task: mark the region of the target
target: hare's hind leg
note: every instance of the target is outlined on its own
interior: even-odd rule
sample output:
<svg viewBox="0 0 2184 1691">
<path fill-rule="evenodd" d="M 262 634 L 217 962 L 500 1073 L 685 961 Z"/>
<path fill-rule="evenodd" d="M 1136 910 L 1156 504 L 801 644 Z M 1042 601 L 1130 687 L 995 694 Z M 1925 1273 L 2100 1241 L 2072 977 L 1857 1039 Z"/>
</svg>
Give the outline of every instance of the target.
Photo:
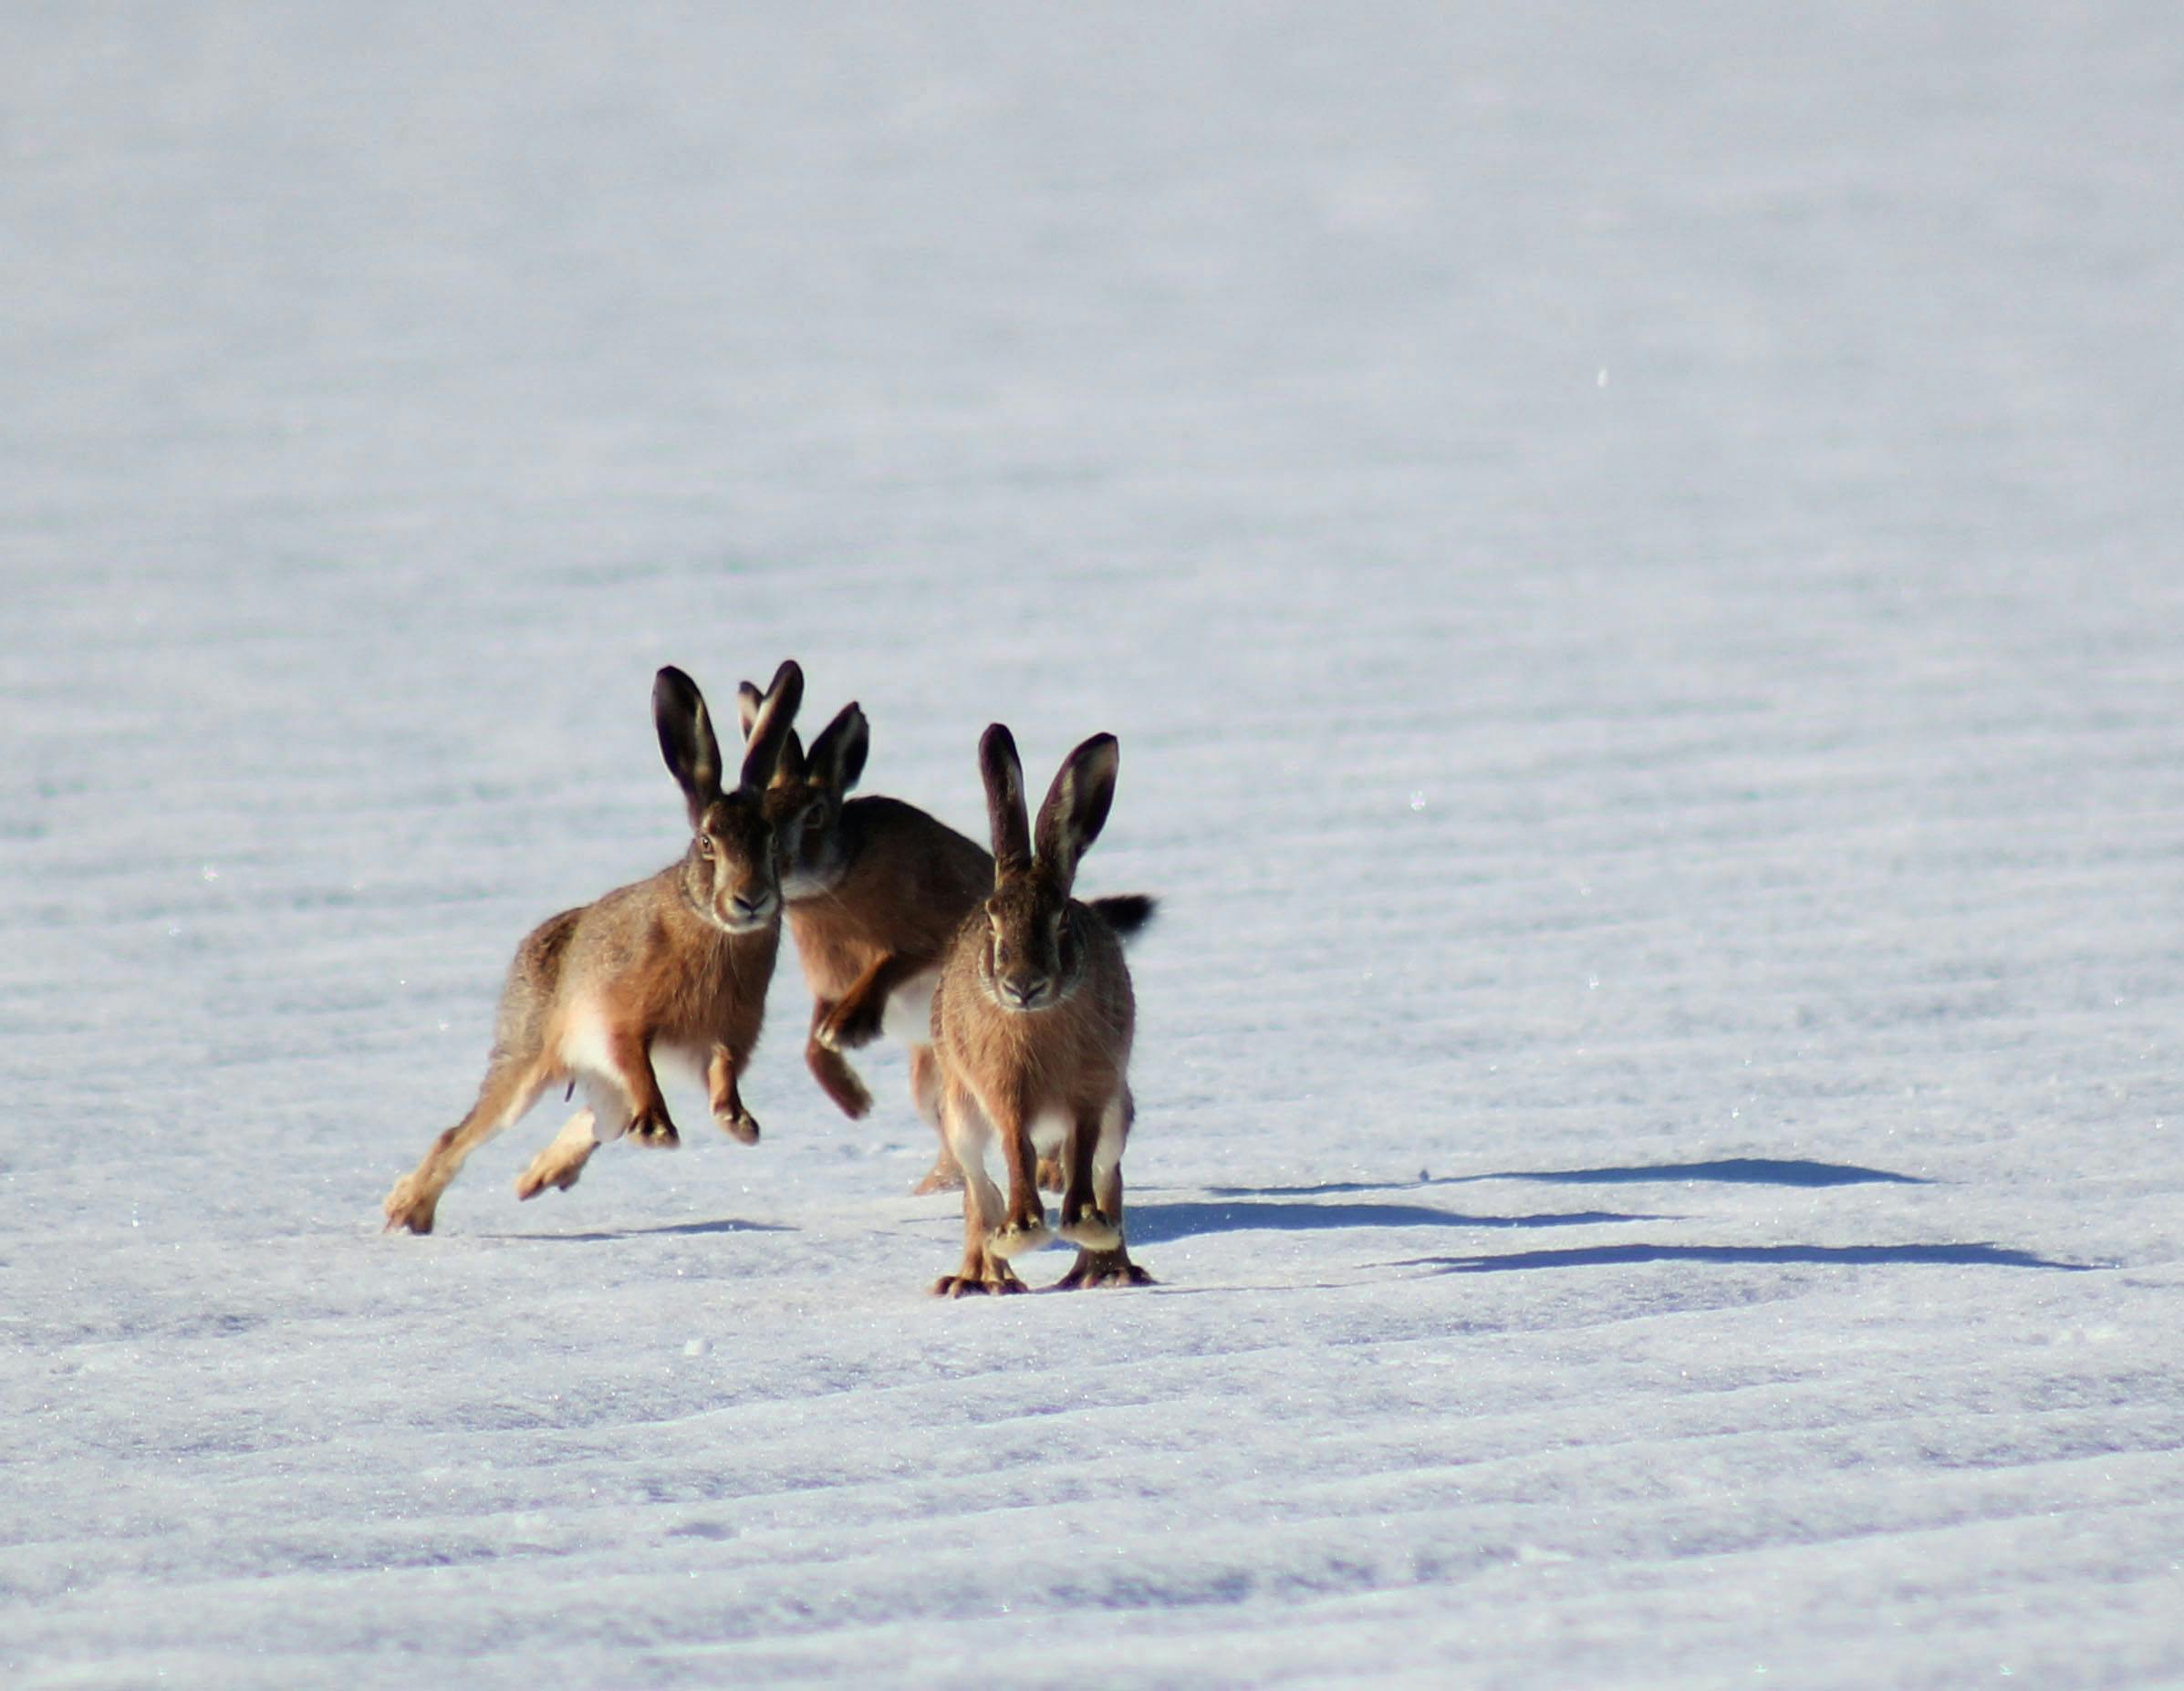
<svg viewBox="0 0 2184 1691">
<path fill-rule="evenodd" d="M 941 1105 L 941 1079 L 939 1059 L 931 1044 L 912 1044 L 909 1052 L 910 1080 L 913 1101 L 920 1115 L 935 1129 L 939 1147 L 932 1167 L 913 1189 L 915 1195 L 960 1188 L 964 1185 L 964 1176 L 952 1151 Z"/>
<path fill-rule="evenodd" d="M 1076 1263 L 1057 1284 L 1057 1289 L 1154 1284 L 1152 1277 L 1129 1259 L 1124 1239 L 1121 1156 L 1134 1115 L 1134 1103 L 1126 1085 L 1098 1115 L 1097 1138 L 1080 1129 L 1073 1137 L 1072 1183 L 1087 1178 L 1097 1207 L 1085 1214 L 1107 1225 L 1073 1237 L 1066 1229 L 1068 1197 L 1065 1198 L 1065 1237 L 1081 1245 Z M 1096 1234 L 1101 1229 L 1110 1234 L 1112 1245 L 1099 1245 Z"/>
<path fill-rule="evenodd" d="M 555 1137 L 533 1160 L 515 1184 L 518 1199 L 527 1200 L 546 1188 L 567 1190 L 577 1183 L 587 1162 L 600 1142 L 595 1109 L 588 1105 L 572 1115 Z"/>
<path fill-rule="evenodd" d="M 620 1136 L 630 1125 L 630 1106 L 619 1080 L 583 1072 L 577 1078 L 586 1104 L 566 1122 L 556 1136 L 535 1158 L 516 1182 L 517 1197 L 525 1201 L 548 1188 L 566 1190 L 577 1184 L 588 1160 L 600 1145 Z"/>
<path fill-rule="evenodd" d="M 619 1084 L 586 1073 L 577 1079 L 585 1095 L 585 1105 L 568 1119 L 555 1138 L 534 1159 L 515 1184 L 518 1198 L 527 1200 L 548 1188 L 564 1190 L 573 1188 L 598 1146 L 622 1136 L 630 1123 L 629 1105 Z"/>
<path fill-rule="evenodd" d="M 962 1260 L 956 1273 L 941 1277 L 931 1288 L 934 1294 L 954 1298 L 971 1294 L 1015 1292 L 1027 1290 L 1004 1259 L 989 1249 L 991 1238 L 1006 1215 L 1004 1197 L 986 1171 L 984 1153 L 993 1130 L 980 1103 L 957 1083 L 943 1081 L 941 1105 L 952 1153 L 964 1177 L 965 1242 Z"/>
<path fill-rule="evenodd" d="M 481 1086 L 479 1097 L 463 1122 L 441 1134 L 416 1168 L 397 1182 L 383 1202 L 387 1230 L 403 1229 L 421 1235 L 432 1232 L 438 1199 L 473 1150 L 526 1114 L 556 1075 L 552 1063 L 542 1055 L 520 1061 L 495 1057 Z"/>
</svg>

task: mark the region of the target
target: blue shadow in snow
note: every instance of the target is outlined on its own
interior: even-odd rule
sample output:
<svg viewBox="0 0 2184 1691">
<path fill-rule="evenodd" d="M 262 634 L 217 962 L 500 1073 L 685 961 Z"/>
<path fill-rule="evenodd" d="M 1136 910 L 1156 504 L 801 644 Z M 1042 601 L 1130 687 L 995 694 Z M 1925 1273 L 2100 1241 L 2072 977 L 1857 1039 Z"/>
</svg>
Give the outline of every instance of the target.
<svg viewBox="0 0 2184 1691">
<path fill-rule="evenodd" d="M 482 1234 L 475 1237 L 531 1242 L 603 1242 L 659 1236 L 700 1236 L 742 1233 L 785 1232 L 798 1230 L 786 1225 L 731 1219 L 715 1220 L 607 1230 L 564 1233 L 534 1232 Z"/>
<path fill-rule="evenodd" d="M 1664 1219 L 1659 1216 L 1596 1211 L 1561 1212 L 1516 1217 L 1471 1215 L 1409 1203 L 1284 1203 L 1248 1200 L 1232 1202 L 1129 1202 L 1127 1207 L 1127 1232 L 1132 1247 L 1212 1233 L 1254 1230 L 1296 1231 L 1352 1228 L 1427 1227 L 1495 1229 L 1625 1223 Z"/>
<path fill-rule="evenodd" d="M 1279 1188 L 1210 1188 L 1216 1197 L 1326 1196 L 1350 1192 L 1409 1189 L 1430 1186 L 1470 1184 L 1497 1180 L 1522 1180 L 1566 1185 L 1708 1182 L 1815 1188 L 1871 1183 L 1929 1184 L 1927 1178 L 1852 1165 L 1768 1158 L 1730 1158 L 1694 1163 L 1619 1166 L 1588 1169 L 1510 1171 L 1388 1182 L 1344 1182 Z"/>
<path fill-rule="evenodd" d="M 1564 1184 L 1669 1182 L 1709 1182 L 1815 1188 L 1871 1183 L 1929 1184 L 1928 1179 L 1870 1167 L 1811 1161 L 1763 1158 L 1728 1158 L 1697 1163 L 1629 1166 L 1577 1170 L 1515 1171 L 1463 1177 L 1470 1180 L 1519 1179 Z"/>
<path fill-rule="evenodd" d="M 1780 1264 L 1967 1266 L 2090 1271 L 2102 1265 L 2053 1260 L 2025 1251 L 1982 1241 L 1967 1243 L 1847 1246 L 1683 1246 L 1640 1243 L 1510 1253 L 1498 1256 L 1420 1258 L 1389 1266 L 1430 1268 L 1440 1273 L 1482 1273 L 1542 1269 L 1619 1266 L 1652 1262 L 1698 1262 Z"/>
</svg>

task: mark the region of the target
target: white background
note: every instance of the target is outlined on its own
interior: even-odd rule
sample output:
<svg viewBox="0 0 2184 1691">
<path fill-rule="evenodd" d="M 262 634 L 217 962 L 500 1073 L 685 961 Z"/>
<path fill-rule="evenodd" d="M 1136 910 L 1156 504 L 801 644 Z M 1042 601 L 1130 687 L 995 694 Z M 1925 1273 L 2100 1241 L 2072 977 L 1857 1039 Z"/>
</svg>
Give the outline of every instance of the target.
<svg viewBox="0 0 2184 1691">
<path fill-rule="evenodd" d="M 1942 1686 L 2184 1684 L 2179 664 L 2184 662 L 2184 30 L 2168 5 L 681 6 L 14 5 L 0 18 L 0 1675 L 15 1686 L 1339 1685 Z M 883 1106 L 850 1125 L 803 1074 L 801 985 L 786 952 L 747 1096 L 766 1138 L 734 1146 L 681 1094 L 686 1149 L 608 1148 L 575 1191 L 518 1207 L 510 1183 L 560 1118 L 546 1107 L 472 1162 L 427 1240 L 379 1234 L 380 1198 L 473 1094 L 505 959 L 536 920 L 668 862 L 683 835 L 646 705 L 662 661 L 724 695 L 789 654 L 806 664 L 815 721 L 856 696 L 875 731 L 868 783 L 977 830 L 976 735 L 1009 721 L 1037 784 L 1087 732 L 1121 736 L 1120 792 L 1082 891 L 1156 890 L 1164 914 L 1132 952 L 1140 1001 L 1130 1236 L 1159 1289 L 941 1304 L 922 1292 L 958 1252 L 952 1201 L 907 1196 L 931 1153 L 892 1050 L 862 1061 Z"/>
</svg>

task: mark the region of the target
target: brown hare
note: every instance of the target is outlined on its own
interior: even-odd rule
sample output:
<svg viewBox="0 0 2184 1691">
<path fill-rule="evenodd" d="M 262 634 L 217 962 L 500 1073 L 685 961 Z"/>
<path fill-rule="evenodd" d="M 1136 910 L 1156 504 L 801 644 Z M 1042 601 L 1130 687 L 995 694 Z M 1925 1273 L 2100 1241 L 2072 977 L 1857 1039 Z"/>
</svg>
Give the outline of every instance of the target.
<svg viewBox="0 0 2184 1691">
<path fill-rule="evenodd" d="M 869 749 L 869 726 L 858 704 L 844 707 L 806 749 L 792 731 L 764 800 L 780 854 L 781 887 L 802 970 L 815 996 L 806 1063 L 825 1093 L 853 1120 L 869 1113 L 871 1095 L 843 1054 L 888 1033 L 908 1046 L 912 1102 L 940 1139 L 936 1161 L 915 1189 L 925 1193 L 962 1184 L 941 1120 L 940 1071 L 931 1043 L 931 1004 L 943 954 L 959 928 L 993 886 L 993 861 L 984 848 L 916 806 L 885 796 L 848 797 L 861 777 Z M 1128 895 L 1094 901 L 1112 929 L 1128 938 L 1147 924 L 1156 906 L 1149 897 Z M 747 680 L 739 689 L 745 737 L 752 732 L 764 697 Z M 1045 1178 L 1059 1190 L 1058 1166 L 1042 1164 Z"/>
<path fill-rule="evenodd" d="M 519 1198 L 574 1185 L 597 1145 L 629 1132 L 640 1144 L 671 1147 L 680 1142 L 655 1076 L 654 1060 L 664 1055 L 703 1074 L 715 1123 L 744 1144 L 756 1143 L 761 1129 L 742 1101 L 736 1083 L 756 1043 L 779 945 L 781 902 L 774 840 L 761 798 L 789 739 L 804 681 L 796 663 L 784 662 L 759 708 L 735 791 L 723 790 L 721 752 L 700 689 L 678 668 L 659 670 L 652 700 L 661 752 L 687 800 L 692 838 L 681 860 L 656 875 L 546 920 L 520 944 L 501 997 L 492 1053 L 476 1103 L 461 1123 L 440 1136 L 414 1170 L 398 1181 L 383 1203 L 387 1228 L 430 1233 L 440 1196 L 473 1149 L 522 1117 L 549 1087 L 566 1083 L 585 1089 L 586 1104 L 516 1182 Z"/>
<path fill-rule="evenodd" d="M 1032 826 L 1027 820 L 1020 762 L 1009 730 L 995 723 L 980 741 L 980 764 L 988 799 L 994 859 L 993 892 L 958 931 L 944 960 L 932 1006 L 932 1036 L 941 1072 L 943 1114 L 955 1158 L 965 1176 L 965 1250 L 961 1266 L 932 1288 L 941 1295 L 1023 1291 L 1009 1260 L 1050 1238 L 1035 1180 L 1035 1157 L 1058 1152 L 1064 1185 L 1058 1235 L 1080 1249 L 1061 1287 L 1146 1284 L 1151 1278 L 1128 1258 L 1124 1235 L 1121 1158 L 1135 1112 L 1127 1074 L 1134 1028 L 1134 998 L 1120 941 L 1098 908 L 1070 897 L 1078 859 L 1099 835 L 1111 805 L 1118 762 L 1118 742 L 1105 733 L 1084 742 L 1063 763 Z M 1010 1181 L 1006 1201 L 985 1170 L 984 1149 L 998 1136 Z"/>
<path fill-rule="evenodd" d="M 792 732 L 764 800 L 775 832 L 787 919 L 814 1003 L 805 1061 L 818 1084 L 848 1116 L 861 1119 L 872 1107 L 869 1091 L 842 1054 L 889 1032 L 909 1046 L 911 1095 L 920 1115 L 940 1133 L 939 1077 L 930 1043 L 930 1004 L 941 952 L 991 883 L 991 861 L 983 848 L 925 812 L 890 797 L 848 797 L 861 774 L 870 743 L 866 718 L 855 702 L 843 708 L 805 751 Z M 936 1162 L 916 1189 L 921 1192 L 955 1187 L 962 1181 L 942 1134 Z M 746 681 L 741 694 L 745 736 L 753 733 L 764 698 Z"/>
</svg>

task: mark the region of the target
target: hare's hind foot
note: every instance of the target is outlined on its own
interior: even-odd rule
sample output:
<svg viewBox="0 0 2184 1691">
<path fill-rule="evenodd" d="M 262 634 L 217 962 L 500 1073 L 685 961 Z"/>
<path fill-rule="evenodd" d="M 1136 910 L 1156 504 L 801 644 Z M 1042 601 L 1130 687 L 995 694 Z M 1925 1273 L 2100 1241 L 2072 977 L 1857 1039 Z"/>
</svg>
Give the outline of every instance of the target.
<svg viewBox="0 0 2184 1691">
<path fill-rule="evenodd" d="M 568 1190 L 577 1184 L 584 1165 L 582 1161 L 556 1166 L 548 1165 L 547 1153 L 542 1153 L 517 1179 L 515 1189 L 519 1200 L 528 1201 L 546 1189 Z"/>
<path fill-rule="evenodd" d="M 952 1299 L 976 1295 L 1002 1295 L 1024 1292 L 1029 1290 L 1005 1261 L 990 1255 L 976 1253 L 968 1257 L 957 1273 L 941 1277 L 931 1289 L 932 1295 Z"/>
<path fill-rule="evenodd" d="M 1059 1238 L 1088 1253 L 1118 1253 L 1123 1247 L 1123 1234 L 1119 1226 L 1097 1208 L 1087 1208 L 1073 1219 L 1066 1212 L 1057 1231 Z"/>
<path fill-rule="evenodd" d="M 1083 1250 L 1072 1268 L 1056 1285 L 1056 1291 L 1107 1287 L 1147 1286 L 1158 1283 L 1146 1271 L 1129 1260 L 1125 1250 L 1119 1248 L 1110 1250 Z"/>
<path fill-rule="evenodd" d="M 518 1199 L 526 1201 L 547 1188 L 566 1190 L 577 1184 L 587 1163 L 597 1147 L 595 1113 L 588 1108 L 574 1115 L 548 1145 L 533 1160 L 515 1184 Z"/>
<path fill-rule="evenodd" d="M 931 1167 L 913 1188 L 913 1195 L 924 1195 L 936 1192 L 962 1190 L 965 1183 L 962 1169 L 943 1143 Z"/>
<path fill-rule="evenodd" d="M 431 1234 L 434 1225 L 438 1190 L 423 1185 L 415 1172 L 402 1177 L 391 1189 L 382 1204 L 386 1219 L 383 1230 L 404 1230 L 421 1235 Z"/>
<path fill-rule="evenodd" d="M 715 1113 L 713 1120 L 721 1129 L 740 1143 L 747 1146 L 757 1145 L 761 1136 L 761 1129 L 759 1125 L 747 1110 L 739 1108 L 732 1112 L 724 1111 Z"/>
</svg>

